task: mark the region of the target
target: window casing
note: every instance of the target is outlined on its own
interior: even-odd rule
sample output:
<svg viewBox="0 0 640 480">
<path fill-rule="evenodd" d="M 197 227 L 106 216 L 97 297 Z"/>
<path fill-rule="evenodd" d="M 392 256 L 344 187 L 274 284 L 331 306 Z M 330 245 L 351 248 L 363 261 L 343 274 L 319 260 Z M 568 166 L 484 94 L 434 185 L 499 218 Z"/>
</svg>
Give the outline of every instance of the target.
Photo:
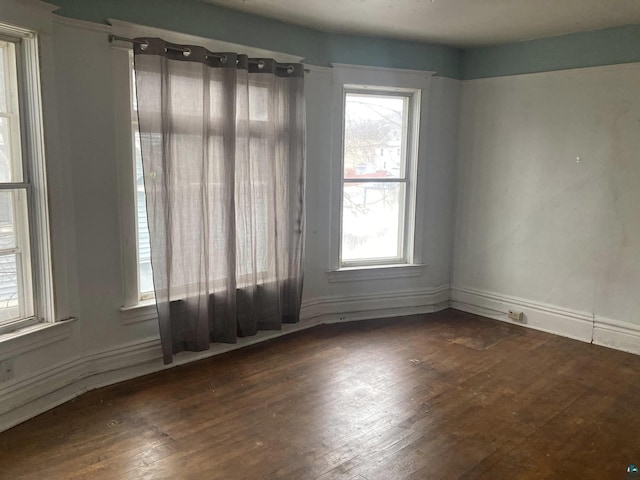
<svg viewBox="0 0 640 480">
<path fill-rule="evenodd" d="M 43 321 L 54 320 L 52 282 L 51 275 L 48 215 L 38 63 L 38 50 L 37 37 L 33 32 L 0 23 L 0 334 Z"/>
<path fill-rule="evenodd" d="M 345 85 L 343 91 L 342 114 L 342 164 L 340 206 L 340 233 L 339 268 L 411 264 L 413 260 L 418 137 L 419 127 L 420 90 L 389 87 L 374 87 L 355 85 Z"/>
</svg>

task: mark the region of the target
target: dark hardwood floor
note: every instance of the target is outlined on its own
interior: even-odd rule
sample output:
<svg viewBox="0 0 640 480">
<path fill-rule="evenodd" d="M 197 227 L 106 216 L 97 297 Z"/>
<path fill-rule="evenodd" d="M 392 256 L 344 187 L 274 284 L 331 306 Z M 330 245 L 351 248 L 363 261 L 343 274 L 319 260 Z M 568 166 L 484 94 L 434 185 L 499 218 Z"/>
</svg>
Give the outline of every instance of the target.
<svg viewBox="0 0 640 480">
<path fill-rule="evenodd" d="M 0 479 L 289 479 L 293 480 L 500 479 L 625 479 L 628 463 L 640 463 L 640 357 L 454 311 L 448 310 L 436 314 L 317 327 L 251 347 L 87 393 L 77 399 L 0 434 Z"/>
</svg>

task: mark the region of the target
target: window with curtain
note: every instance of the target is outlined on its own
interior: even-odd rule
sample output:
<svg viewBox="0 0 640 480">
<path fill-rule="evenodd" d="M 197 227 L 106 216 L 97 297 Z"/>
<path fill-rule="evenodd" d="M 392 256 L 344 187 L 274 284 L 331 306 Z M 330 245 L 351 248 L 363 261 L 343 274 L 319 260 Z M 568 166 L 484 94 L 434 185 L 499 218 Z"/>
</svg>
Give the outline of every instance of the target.
<svg viewBox="0 0 640 480">
<path fill-rule="evenodd" d="M 134 50 L 136 98 L 138 133 L 135 147 L 140 153 L 145 196 L 138 199 L 140 290 L 144 289 L 143 224 L 145 202 L 153 280 L 165 362 L 170 362 L 173 354 L 183 350 L 204 350 L 213 342 L 235 342 L 238 336 L 253 335 L 259 330 L 281 328 L 282 323 L 298 321 L 301 300 L 304 229 L 304 183 L 305 121 L 302 64 L 279 64 L 271 59 L 253 59 L 233 53 L 212 53 L 201 47 L 170 44 L 159 39 L 138 38 Z"/>
</svg>

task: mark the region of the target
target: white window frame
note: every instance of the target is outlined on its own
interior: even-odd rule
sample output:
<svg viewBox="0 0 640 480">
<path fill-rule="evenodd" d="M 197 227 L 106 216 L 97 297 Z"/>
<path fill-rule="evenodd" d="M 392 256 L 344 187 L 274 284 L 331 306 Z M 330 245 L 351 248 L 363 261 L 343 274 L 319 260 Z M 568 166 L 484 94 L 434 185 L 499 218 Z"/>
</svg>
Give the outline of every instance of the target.
<svg viewBox="0 0 640 480">
<path fill-rule="evenodd" d="M 363 85 L 343 85 L 342 122 L 341 162 L 340 213 L 340 240 L 339 267 L 341 268 L 412 264 L 414 251 L 417 166 L 418 155 L 421 91 L 417 89 Z M 403 133 L 404 161 L 404 175 L 400 178 L 382 178 L 350 179 L 344 178 L 344 152 L 346 99 L 348 94 L 360 94 L 376 96 L 407 98 L 407 110 L 405 114 L 406 129 Z M 380 257 L 356 260 L 344 260 L 342 255 L 344 183 L 390 183 L 405 184 L 404 199 L 399 217 L 403 227 L 399 230 L 399 245 L 400 255 L 396 257 Z"/>
<path fill-rule="evenodd" d="M 131 153 L 133 160 L 132 164 L 133 172 L 133 183 L 132 187 L 135 191 L 134 198 L 135 207 L 134 212 L 136 228 L 135 234 L 136 244 L 136 268 L 138 291 L 138 301 L 142 302 L 146 302 L 155 300 L 155 291 L 140 291 L 140 238 L 139 219 L 138 190 L 137 179 L 138 171 L 137 167 L 136 146 L 135 137 L 139 130 L 137 112 L 134 105 L 136 100 L 134 97 L 135 87 L 135 74 L 133 66 L 133 51 L 129 51 L 129 70 L 130 106 L 131 134 L 131 142 L 132 148 Z"/>
<path fill-rule="evenodd" d="M 331 156 L 332 160 L 331 179 L 331 232 L 329 250 L 329 263 L 327 274 L 329 282 L 346 282 L 373 279 L 388 279 L 421 276 L 425 266 L 421 263 L 423 258 L 424 202 L 425 194 L 423 190 L 424 178 L 420 177 L 421 165 L 426 161 L 427 151 L 426 145 L 427 133 L 428 106 L 432 72 L 342 64 L 332 64 L 333 70 L 331 138 Z M 404 254 L 402 259 L 374 259 L 370 261 L 342 262 L 342 205 L 344 177 L 344 164 L 343 155 L 345 94 L 355 89 L 363 91 L 405 94 L 411 93 L 413 97 L 413 110 L 415 114 L 409 126 L 413 135 L 407 146 L 410 150 L 407 165 L 410 185 L 406 194 Z"/>
<path fill-rule="evenodd" d="M 114 60 L 114 78 L 115 84 L 114 101 L 117 114 L 116 129 L 117 150 L 119 171 L 119 179 L 120 215 L 122 227 L 122 242 L 123 292 L 124 298 L 122 310 L 126 313 L 129 309 L 155 305 L 155 295 L 143 294 L 139 291 L 139 262 L 138 251 L 136 167 L 134 134 L 132 86 L 133 78 L 131 73 L 132 51 L 129 44 L 116 46 L 113 50 Z M 145 312 L 144 319 L 152 318 L 151 312 Z"/>
<path fill-rule="evenodd" d="M 39 323 L 55 321 L 51 260 L 50 231 L 43 126 L 42 104 L 40 87 L 39 50 L 38 36 L 35 31 L 0 23 L 0 38 L 15 45 L 15 70 L 11 73 L 15 81 L 12 94 L 18 97 L 13 104 L 18 107 L 19 123 L 19 131 L 13 134 L 13 140 L 21 151 L 23 175 L 23 181 L 11 184 L 0 184 L 0 191 L 24 190 L 27 204 L 27 213 L 26 224 L 16 227 L 16 237 L 23 237 L 18 242 L 16 249 L 24 253 L 21 264 L 16 267 L 21 269 L 22 283 L 20 296 L 25 303 L 24 312 L 20 318 L 0 324 L 0 335 Z M 16 225 L 20 221 L 16 217 Z"/>
</svg>

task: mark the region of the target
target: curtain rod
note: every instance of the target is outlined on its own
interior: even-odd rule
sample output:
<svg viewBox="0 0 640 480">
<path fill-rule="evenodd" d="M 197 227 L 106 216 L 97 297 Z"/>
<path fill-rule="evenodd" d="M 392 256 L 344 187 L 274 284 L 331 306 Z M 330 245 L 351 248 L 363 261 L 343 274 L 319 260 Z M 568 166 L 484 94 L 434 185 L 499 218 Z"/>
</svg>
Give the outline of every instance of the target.
<svg viewBox="0 0 640 480">
<path fill-rule="evenodd" d="M 148 41 L 133 39 L 112 34 L 109 34 L 108 37 L 109 42 L 112 43 L 115 41 L 121 41 L 128 42 L 134 44 L 144 45 L 148 45 Z M 166 48 L 171 50 L 183 52 L 190 52 L 190 49 L 186 48 L 182 48 L 173 46 L 167 46 Z M 212 53 L 211 56 L 222 59 L 226 60 L 227 56 L 223 54 L 218 54 Z"/>
<path fill-rule="evenodd" d="M 114 34 L 108 34 L 108 40 L 111 44 L 115 41 L 119 41 L 128 42 L 134 44 L 148 44 L 148 42 L 141 40 L 134 39 L 126 37 L 119 36 Z M 166 48 L 178 51 L 185 52 L 190 51 L 188 48 L 172 47 L 166 47 Z M 216 58 L 224 58 L 226 61 L 226 55 L 222 54 L 218 54 L 212 53 L 212 56 Z M 249 59 L 250 63 L 258 64 L 262 61 L 259 60 Z M 286 69 L 290 67 L 284 66 L 278 66 L 275 68 Z M 308 73 L 311 71 L 305 68 L 303 72 Z"/>
</svg>

